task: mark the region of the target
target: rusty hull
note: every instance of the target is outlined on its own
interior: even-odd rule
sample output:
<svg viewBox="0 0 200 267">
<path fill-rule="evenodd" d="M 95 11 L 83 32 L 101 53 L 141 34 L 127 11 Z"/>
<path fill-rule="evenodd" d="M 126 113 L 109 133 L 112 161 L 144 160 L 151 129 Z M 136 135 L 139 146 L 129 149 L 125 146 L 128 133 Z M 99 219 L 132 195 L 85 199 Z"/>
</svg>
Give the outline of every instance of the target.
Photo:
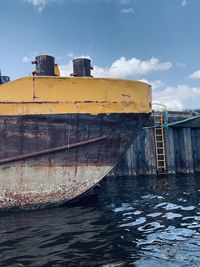
<svg viewBox="0 0 200 267">
<path fill-rule="evenodd" d="M 59 203 L 75 198 L 92 187 L 102 179 L 112 168 L 117 162 L 120 156 L 125 152 L 139 132 L 148 116 L 146 113 L 130 114 L 101 114 L 97 115 L 81 114 L 49 115 L 5 116 L 0 116 L 0 143 L 1 147 L 0 154 L 0 208 L 16 208 L 38 206 Z"/>
</svg>

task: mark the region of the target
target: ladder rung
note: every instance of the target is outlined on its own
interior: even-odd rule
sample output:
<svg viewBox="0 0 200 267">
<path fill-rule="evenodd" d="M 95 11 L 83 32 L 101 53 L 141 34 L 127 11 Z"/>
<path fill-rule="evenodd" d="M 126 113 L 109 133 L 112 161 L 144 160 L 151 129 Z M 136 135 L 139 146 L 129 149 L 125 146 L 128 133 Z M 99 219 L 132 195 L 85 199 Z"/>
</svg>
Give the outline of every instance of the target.
<svg viewBox="0 0 200 267">
<path fill-rule="evenodd" d="M 156 157 L 157 171 L 158 175 L 166 175 L 166 168 L 165 149 L 165 142 L 163 128 L 163 118 L 162 114 L 155 114 L 154 117 L 154 130 L 155 138 L 156 154 L 157 152 Z"/>
</svg>

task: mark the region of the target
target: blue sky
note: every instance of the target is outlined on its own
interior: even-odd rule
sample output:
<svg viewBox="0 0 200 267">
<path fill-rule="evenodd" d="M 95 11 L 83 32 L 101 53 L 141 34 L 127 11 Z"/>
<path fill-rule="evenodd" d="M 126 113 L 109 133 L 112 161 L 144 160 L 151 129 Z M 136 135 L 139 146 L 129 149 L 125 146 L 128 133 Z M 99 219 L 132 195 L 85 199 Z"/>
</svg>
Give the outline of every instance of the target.
<svg viewBox="0 0 200 267">
<path fill-rule="evenodd" d="M 0 17 L 1 32 L 0 45 L 0 66 L 2 74 L 11 76 L 11 80 L 30 74 L 33 67 L 30 63 L 38 54 L 49 54 L 54 55 L 63 75 L 69 75 L 72 71 L 71 59 L 80 56 L 91 57 L 94 68 L 93 75 L 97 77 L 107 77 L 142 80 L 150 83 L 153 87 L 153 102 L 164 104 L 170 109 L 178 110 L 200 107 L 200 34 L 199 30 L 200 20 L 200 0 L 195 0 L 1 0 Z"/>
</svg>

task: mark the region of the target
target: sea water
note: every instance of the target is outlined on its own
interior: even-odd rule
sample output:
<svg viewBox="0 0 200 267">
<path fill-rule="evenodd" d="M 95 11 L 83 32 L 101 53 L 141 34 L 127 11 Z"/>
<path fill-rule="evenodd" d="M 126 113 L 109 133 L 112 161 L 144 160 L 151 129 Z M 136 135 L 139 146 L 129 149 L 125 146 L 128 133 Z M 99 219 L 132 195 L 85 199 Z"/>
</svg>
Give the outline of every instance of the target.
<svg viewBox="0 0 200 267">
<path fill-rule="evenodd" d="M 163 267 L 172 266 L 200 266 L 200 177 L 173 177 L 169 178 L 133 177 L 110 177 L 102 180 L 100 184 L 91 191 L 89 195 L 72 204 L 63 205 L 55 208 L 26 212 L 4 213 L 0 214 L 0 266 L 38 266 L 50 266 L 54 267 L 69 266 L 141 266 Z"/>
</svg>

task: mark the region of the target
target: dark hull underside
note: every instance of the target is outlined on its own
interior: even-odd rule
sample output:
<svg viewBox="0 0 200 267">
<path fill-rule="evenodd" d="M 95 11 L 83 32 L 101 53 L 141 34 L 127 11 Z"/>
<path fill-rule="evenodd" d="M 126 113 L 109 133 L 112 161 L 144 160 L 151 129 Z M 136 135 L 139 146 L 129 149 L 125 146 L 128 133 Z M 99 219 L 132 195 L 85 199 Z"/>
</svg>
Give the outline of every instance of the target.
<svg viewBox="0 0 200 267">
<path fill-rule="evenodd" d="M 74 198 L 86 191 L 97 183 L 108 173 L 117 162 L 119 158 L 129 147 L 147 119 L 148 114 L 102 114 L 98 115 L 80 114 L 68 114 L 66 115 L 39 115 L 17 116 L 0 116 L 0 123 L 0 208 L 21 207 L 36 205 L 41 205 L 51 203 L 59 203 Z M 57 148 L 65 145 L 66 149 L 52 151 L 51 149 Z M 21 160 L 19 156 L 24 156 Z M 35 156 L 32 152 L 36 152 Z"/>
</svg>

